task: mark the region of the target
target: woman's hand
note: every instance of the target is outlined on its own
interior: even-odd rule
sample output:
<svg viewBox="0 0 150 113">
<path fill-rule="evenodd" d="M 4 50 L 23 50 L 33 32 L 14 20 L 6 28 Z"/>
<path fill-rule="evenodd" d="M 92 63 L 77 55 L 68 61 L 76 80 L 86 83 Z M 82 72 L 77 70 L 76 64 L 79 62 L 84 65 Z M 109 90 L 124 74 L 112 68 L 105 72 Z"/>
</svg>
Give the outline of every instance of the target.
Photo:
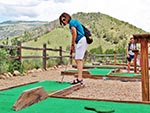
<svg viewBox="0 0 150 113">
<path fill-rule="evenodd" d="M 127 58 L 129 58 L 130 57 L 128 53 Z"/>
<path fill-rule="evenodd" d="M 71 54 L 75 52 L 75 46 L 76 45 L 72 44 L 70 50 L 70 54 Z"/>
</svg>

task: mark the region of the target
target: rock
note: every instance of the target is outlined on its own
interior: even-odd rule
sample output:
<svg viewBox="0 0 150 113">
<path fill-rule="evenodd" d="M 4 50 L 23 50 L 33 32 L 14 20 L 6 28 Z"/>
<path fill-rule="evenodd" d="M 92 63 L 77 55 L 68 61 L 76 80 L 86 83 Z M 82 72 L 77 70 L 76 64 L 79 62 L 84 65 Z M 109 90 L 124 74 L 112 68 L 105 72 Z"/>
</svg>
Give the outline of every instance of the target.
<svg viewBox="0 0 150 113">
<path fill-rule="evenodd" d="M 54 66 L 54 69 L 57 70 L 59 68 L 56 66 Z"/>
<path fill-rule="evenodd" d="M 12 75 L 9 71 L 8 73 L 9 77 L 13 77 L 13 73 Z"/>
<path fill-rule="evenodd" d="M 37 71 L 38 72 L 42 72 L 43 70 L 39 68 Z"/>
<path fill-rule="evenodd" d="M 100 65 L 100 62 L 93 62 L 92 65 Z"/>
<path fill-rule="evenodd" d="M 2 74 L 7 78 L 9 78 L 9 75 L 6 73 Z"/>
<path fill-rule="evenodd" d="M 34 68 L 32 71 L 33 73 L 38 71 L 37 70 L 37 69 Z"/>
<path fill-rule="evenodd" d="M 14 76 L 20 76 L 22 74 L 18 71 L 16 69 L 13 73 Z"/>
<path fill-rule="evenodd" d="M 6 76 L 2 75 L 0 75 L 0 79 L 6 79 Z"/>
<path fill-rule="evenodd" d="M 26 76 L 28 74 L 24 73 L 23 72 L 22 76 Z"/>
</svg>

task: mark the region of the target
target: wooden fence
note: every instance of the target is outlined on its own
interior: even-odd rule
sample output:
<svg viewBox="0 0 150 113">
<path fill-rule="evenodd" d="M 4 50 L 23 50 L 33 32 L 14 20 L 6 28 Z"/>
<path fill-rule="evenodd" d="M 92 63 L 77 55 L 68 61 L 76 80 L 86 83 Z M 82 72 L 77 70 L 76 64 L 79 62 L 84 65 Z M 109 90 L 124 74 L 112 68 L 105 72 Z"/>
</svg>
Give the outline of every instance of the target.
<svg viewBox="0 0 150 113">
<path fill-rule="evenodd" d="M 28 47 L 22 46 L 21 41 L 20 43 L 19 41 L 17 46 L 10 46 L 0 45 L 0 48 L 5 48 L 13 50 L 11 49 L 17 49 L 17 56 L 10 56 L 9 58 L 13 59 L 17 59 L 21 64 L 22 59 L 32 59 L 30 58 L 34 59 L 37 58 L 41 58 L 43 63 L 43 69 L 47 70 L 46 69 L 46 63 L 47 59 L 56 58 L 60 59 L 59 64 L 61 65 L 63 61 L 63 57 L 67 57 L 70 58 L 70 62 L 72 65 L 72 55 L 70 55 L 69 53 L 71 52 L 62 50 L 62 48 L 60 45 L 59 49 L 57 49 L 47 48 L 46 44 L 43 44 L 43 48 L 38 48 Z M 42 51 L 42 56 L 22 56 L 22 49 L 29 50 L 38 51 L 36 50 L 41 51 Z M 52 51 L 59 52 L 59 55 L 57 56 L 47 56 L 47 51 Z M 63 55 L 63 53 L 68 53 L 69 55 Z"/>
<path fill-rule="evenodd" d="M 17 46 L 12 46 L 0 45 L 0 48 L 6 48 L 11 50 L 16 49 L 17 49 L 17 56 L 10 56 L 9 58 L 13 59 L 17 59 L 21 64 L 22 59 L 31 59 L 31 58 L 33 59 L 38 58 L 42 59 L 43 65 L 43 69 L 47 70 L 46 69 L 47 59 L 50 59 L 55 58 L 60 59 L 59 62 L 60 66 L 63 62 L 63 58 L 66 57 L 70 59 L 70 64 L 72 64 L 73 56 L 69 53 L 71 52 L 62 50 L 62 48 L 60 45 L 59 49 L 57 49 L 47 48 L 46 44 L 43 44 L 43 48 L 28 47 L 22 46 L 21 42 L 18 42 Z M 94 61 L 96 61 L 96 58 L 108 57 L 110 58 L 111 56 L 112 60 L 113 58 L 114 64 L 116 64 L 116 60 L 119 59 L 120 59 L 124 60 L 125 55 L 121 54 L 92 54 L 88 53 L 90 54 L 86 55 L 86 60 L 89 59 L 92 63 L 92 59 Z M 22 55 L 22 51 L 23 49 L 28 50 L 38 51 L 42 51 L 42 55 L 40 56 L 24 56 Z M 54 51 L 59 53 L 59 55 L 57 56 L 47 56 L 47 52 L 50 51 Z M 67 53 L 69 55 L 63 55 L 63 53 Z"/>
<path fill-rule="evenodd" d="M 122 61 L 119 63 L 125 63 L 126 62 L 126 58 L 125 54 L 115 54 L 117 53 L 111 54 L 94 54 L 96 53 L 92 54 L 89 53 L 87 56 L 87 57 L 91 62 L 93 59 L 93 62 L 97 62 L 97 61 L 101 62 L 102 61 L 106 63 L 106 64 L 113 63 L 115 66 L 117 63 L 117 61 Z"/>
</svg>

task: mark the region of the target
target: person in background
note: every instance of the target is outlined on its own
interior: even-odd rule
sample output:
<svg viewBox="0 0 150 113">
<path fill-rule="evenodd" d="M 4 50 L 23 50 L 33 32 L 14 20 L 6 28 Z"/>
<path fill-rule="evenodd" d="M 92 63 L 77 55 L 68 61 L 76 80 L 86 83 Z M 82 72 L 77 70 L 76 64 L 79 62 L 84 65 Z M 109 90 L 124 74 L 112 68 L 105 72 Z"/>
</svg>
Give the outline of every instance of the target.
<svg viewBox="0 0 150 113">
<path fill-rule="evenodd" d="M 70 52 L 71 54 L 75 52 L 75 61 L 77 65 L 78 75 L 78 77 L 70 83 L 74 84 L 81 83 L 82 85 L 83 81 L 82 73 L 83 69 L 83 61 L 84 55 L 86 51 L 87 47 L 87 44 L 86 39 L 84 35 L 84 30 L 81 23 L 77 20 L 71 18 L 71 16 L 67 13 L 62 13 L 59 18 L 60 24 L 60 25 L 67 26 L 65 25 L 69 24 L 69 26 L 72 36 L 71 45 Z"/>
<path fill-rule="evenodd" d="M 128 68 L 128 73 L 130 73 L 130 68 L 131 62 L 134 58 L 134 53 L 135 52 L 131 51 L 137 49 L 135 41 L 133 37 L 132 38 L 131 36 L 130 41 L 127 46 L 126 52 L 127 58 L 128 64 L 127 62 Z"/>
</svg>

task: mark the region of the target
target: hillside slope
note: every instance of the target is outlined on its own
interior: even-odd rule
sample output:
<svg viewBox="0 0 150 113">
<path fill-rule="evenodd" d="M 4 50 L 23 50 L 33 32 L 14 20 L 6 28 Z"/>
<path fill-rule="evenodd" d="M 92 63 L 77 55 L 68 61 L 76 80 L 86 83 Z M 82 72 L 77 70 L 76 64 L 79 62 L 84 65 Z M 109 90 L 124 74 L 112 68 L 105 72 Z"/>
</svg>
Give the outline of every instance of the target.
<svg viewBox="0 0 150 113">
<path fill-rule="evenodd" d="M 42 25 L 47 24 L 48 24 L 48 22 L 34 21 L 6 21 L 2 23 L 0 23 L 0 39 L 5 38 L 13 37 L 18 36 L 22 34 L 23 34 L 23 33 L 36 28 Z"/>
<path fill-rule="evenodd" d="M 92 37 L 94 38 L 94 42 L 93 44 L 88 46 L 88 50 L 92 49 L 90 48 L 95 48 L 101 46 L 104 52 L 107 49 L 115 49 L 119 47 L 125 47 L 127 44 L 131 35 L 134 34 L 141 33 L 145 33 L 145 31 L 130 24 L 126 22 L 122 21 L 101 13 L 81 13 L 82 12 L 72 15 L 74 19 L 80 20 L 79 21 L 90 29 L 93 35 Z M 38 38 L 36 41 L 34 40 L 24 43 L 24 45 L 33 46 L 33 45 L 37 47 L 42 46 L 43 43 L 48 43 L 46 44 L 50 47 L 57 48 L 60 46 L 61 46 L 65 49 L 70 45 L 71 35 L 70 36 L 70 31 L 68 28 L 68 26 L 64 27 L 60 27 L 58 20 L 54 21 L 53 21 L 53 25 L 55 25 L 51 31 L 44 35 Z M 52 24 L 51 21 L 49 25 L 51 25 Z"/>
<path fill-rule="evenodd" d="M 131 35 L 133 34 L 142 33 L 146 33 L 145 31 L 130 24 L 126 22 L 118 20 L 118 19 L 112 17 L 105 14 L 99 13 L 84 13 L 80 12 L 71 16 L 73 17 L 73 18 L 78 20 L 92 31 L 92 36 L 94 40 L 93 44 L 89 45 L 88 47 L 88 51 L 92 49 L 92 48 L 96 48 L 100 46 L 104 52 L 107 49 L 114 49 L 114 50 L 118 48 L 125 48 L 128 42 Z M 63 27 L 59 25 L 59 23 L 58 19 L 42 26 L 29 31 L 15 39 L 22 41 L 24 46 L 28 46 L 41 47 L 45 42 L 47 45 L 47 47 L 55 48 L 59 48 L 59 46 L 63 46 L 63 50 L 69 49 L 71 38 L 70 30 L 69 30 L 68 26 Z M 25 53 L 31 54 L 35 54 L 37 53 L 30 52 L 30 53 L 26 51 Z"/>
</svg>

